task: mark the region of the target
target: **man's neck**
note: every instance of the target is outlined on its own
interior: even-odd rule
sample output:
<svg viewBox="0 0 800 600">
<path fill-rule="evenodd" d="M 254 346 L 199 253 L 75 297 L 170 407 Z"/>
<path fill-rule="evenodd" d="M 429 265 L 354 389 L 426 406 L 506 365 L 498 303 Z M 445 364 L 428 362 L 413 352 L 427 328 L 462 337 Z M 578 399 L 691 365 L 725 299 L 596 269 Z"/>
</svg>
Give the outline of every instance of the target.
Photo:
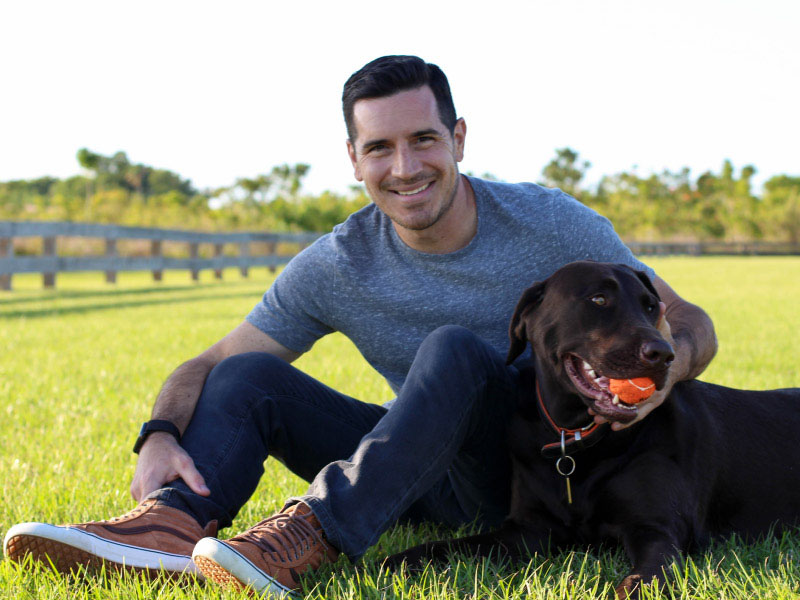
<svg viewBox="0 0 800 600">
<path fill-rule="evenodd" d="M 468 245 L 474 237 L 477 231 L 478 218 L 474 192 L 466 177 L 459 175 L 458 185 L 455 197 L 450 208 L 436 224 L 424 230 L 411 230 L 403 228 L 392 222 L 399 237 L 410 247 L 420 252 L 435 254 L 444 254 L 454 252 Z"/>
</svg>

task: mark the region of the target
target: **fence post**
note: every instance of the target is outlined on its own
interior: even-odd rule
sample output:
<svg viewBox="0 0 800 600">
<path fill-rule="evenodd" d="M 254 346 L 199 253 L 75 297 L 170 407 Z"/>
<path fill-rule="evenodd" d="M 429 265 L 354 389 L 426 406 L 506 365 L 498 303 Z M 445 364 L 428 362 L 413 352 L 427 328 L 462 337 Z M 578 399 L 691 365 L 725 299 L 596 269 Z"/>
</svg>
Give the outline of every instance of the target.
<svg viewBox="0 0 800 600">
<path fill-rule="evenodd" d="M 244 259 L 249 258 L 250 254 L 250 246 L 249 242 L 241 242 L 239 245 L 239 256 Z M 241 276 L 247 279 L 248 275 L 248 268 L 247 264 L 243 264 L 240 268 Z"/>
<path fill-rule="evenodd" d="M 277 244 L 276 242 L 269 242 L 267 245 L 267 251 L 268 255 L 272 256 L 276 254 Z M 271 265 L 268 270 L 272 273 L 276 272 L 276 265 Z"/>
<path fill-rule="evenodd" d="M 13 238 L 0 238 L 0 257 L 4 257 L 13 258 L 14 254 Z M 8 291 L 12 291 L 12 273 L 0 275 L 0 290 Z"/>
<path fill-rule="evenodd" d="M 216 243 L 214 246 L 214 257 L 222 257 L 223 253 L 223 243 Z M 216 279 L 222 279 L 223 277 L 222 270 L 223 269 L 219 268 L 214 270 L 214 274 Z"/>
<path fill-rule="evenodd" d="M 199 256 L 199 244 L 196 242 L 192 242 L 190 245 L 190 259 L 197 259 Z M 191 270 L 191 279 L 195 282 L 199 280 L 199 270 L 193 267 Z"/>
<path fill-rule="evenodd" d="M 43 256 L 48 257 L 56 257 L 56 237 L 43 237 Z M 54 288 L 55 286 L 56 272 L 43 272 L 43 286 L 46 288 Z"/>
<path fill-rule="evenodd" d="M 162 258 L 162 240 L 157 239 L 153 239 L 151 242 L 151 257 Z M 161 282 L 163 278 L 163 269 L 154 269 L 152 272 L 153 280 L 157 282 Z"/>
<path fill-rule="evenodd" d="M 105 243 L 105 257 L 110 258 L 118 257 L 117 248 L 117 239 L 106 238 Z M 105 275 L 106 283 L 115 284 L 117 280 L 117 270 L 106 270 Z"/>
</svg>

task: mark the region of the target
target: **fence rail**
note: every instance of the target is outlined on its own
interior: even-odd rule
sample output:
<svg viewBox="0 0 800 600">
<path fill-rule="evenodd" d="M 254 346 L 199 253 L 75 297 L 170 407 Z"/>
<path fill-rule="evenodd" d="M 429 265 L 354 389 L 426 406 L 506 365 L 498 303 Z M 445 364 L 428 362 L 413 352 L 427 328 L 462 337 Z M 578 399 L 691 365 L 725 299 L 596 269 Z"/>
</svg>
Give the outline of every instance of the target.
<svg viewBox="0 0 800 600">
<path fill-rule="evenodd" d="M 223 268 L 238 267 L 246 277 L 250 266 L 266 266 L 272 269 L 289 261 L 295 253 L 319 237 L 319 233 L 270 233 L 262 232 L 224 233 L 206 233 L 193 231 L 68 222 L 28 222 L 0 221 L 0 290 L 11 290 L 12 275 L 19 273 L 42 273 L 44 287 L 55 287 L 56 273 L 82 271 L 104 271 L 108 282 L 114 283 L 119 271 L 152 271 L 154 280 L 161 281 L 163 269 L 189 270 L 194 281 L 198 279 L 200 270 L 213 269 L 217 278 L 221 278 Z M 674 255 L 800 255 L 800 243 L 760 242 L 708 242 L 686 243 L 644 242 L 630 241 L 626 244 L 638 256 Z M 79 256 L 58 256 L 57 243 L 58 238 L 97 238 L 105 240 L 105 255 Z M 120 256 L 117 245 L 118 240 L 150 240 L 149 256 Z M 42 254 L 35 256 L 14 256 L 14 238 L 42 238 Z M 188 258 L 179 258 L 162 255 L 164 242 L 188 243 Z M 213 244 L 213 256 L 205 259 L 199 256 L 200 244 Z M 238 255 L 225 255 L 222 248 L 227 244 L 238 245 Z M 295 246 L 297 250 L 292 253 L 277 254 L 278 244 Z M 253 254 L 251 245 L 260 243 L 266 252 Z"/>
<path fill-rule="evenodd" d="M 636 256 L 670 255 L 686 255 L 699 256 L 703 255 L 758 256 L 777 256 L 800 255 L 800 243 L 786 242 L 760 242 L 756 241 L 742 242 L 718 242 L 714 241 L 704 242 L 677 243 L 661 242 L 645 242 L 627 241 L 627 245 Z"/>
<path fill-rule="evenodd" d="M 19 273 L 42 273 L 44 287 L 55 287 L 56 273 L 82 271 L 105 271 L 107 282 L 114 283 L 118 271 L 152 271 L 154 280 L 161 281 L 164 269 L 189 270 L 194 281 L 198 279 L 200 270 L 213 269 L 217 278 L 222 278 L 222 269 L 237 266 L 246 277 L 250 266 L 266 266 L 272 269 L 287 262 L 301 249 L 319 237 L 319 233 L 268 233 L 254 232 L 232 233 L 205 233 L 192 231 L 67 222 L 24 222 L 0 221 L 0 289 L 9 291 L 12 287 L 11 275 Z M 58 238 L 97 238 L 105 240 L 105 254 L 100 256 L 58 256 L 57 243 Z M 150 240 L 149 256 L 119 256 L 117 244 L 119 240 Z M 42 238 L 42 254 L 37 256 L 14 256 L 14 238 Z M 163 242 L 187 243 L 189 258 L 163 256 Z M 205 259 L 198 256 L 201 243 L 213 245 L 213 256 Z M 226 244 L 238 245 L 238 256 L 224 255 L 223 250 Z M 279 243 L 283 249 L 287 244 L 296 247 L 296 252 L 277 254 Z M 260 243 L 266 253 L 253 253 L 251 246 Z"/>
</svg>

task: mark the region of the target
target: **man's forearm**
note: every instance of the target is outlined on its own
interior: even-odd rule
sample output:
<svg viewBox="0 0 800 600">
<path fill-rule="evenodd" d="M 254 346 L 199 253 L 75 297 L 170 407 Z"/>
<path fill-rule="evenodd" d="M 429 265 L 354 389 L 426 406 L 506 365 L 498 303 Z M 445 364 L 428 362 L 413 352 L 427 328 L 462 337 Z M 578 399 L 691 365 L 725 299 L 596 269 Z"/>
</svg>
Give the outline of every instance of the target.
<svg viewBox="0 0 800 600">
<path fill-rule="evenodd" d="M 206 379 L 215 364 L 206 358 L 196 357 L 179 366 L 167 379 L 160 390 L 151 414 L 151 419 L 162 419 L 170 421 L 176 425 L 183 434 L 191 419 Z"/>
<path fill-rule="evenodd" d="M 717 341 L 713 324 L 709 316 L 700 307 L 682 300 L 668 307 L 665 316 L 670 326 L 675 346 L 676 362 L 673 366 L 677 380 L 684 380 L 693 379 L 703 372 L 715 355 L 717 350 Z"/>
</svg>

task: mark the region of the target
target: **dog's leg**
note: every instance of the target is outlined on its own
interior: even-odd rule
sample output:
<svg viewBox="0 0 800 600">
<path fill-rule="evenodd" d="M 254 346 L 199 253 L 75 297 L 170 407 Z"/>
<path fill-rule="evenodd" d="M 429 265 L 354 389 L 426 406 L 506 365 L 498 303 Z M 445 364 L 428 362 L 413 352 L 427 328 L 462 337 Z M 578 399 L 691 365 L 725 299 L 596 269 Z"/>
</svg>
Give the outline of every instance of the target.
<svg viewBox="0 0 800 600">
<path fill-rule="evenodd" d="M 457 553 L 476 558 L 507 558 L 513 560 L 530 557 L 535 553 L 546 553 L 552 544 L 550 530 L 533 531 L 529 528 L 524 529 L 518 524 L 509 520 L 496 530 L 467 537 L 426 543 L 387 557 L 382 564 L 388 569 L 397 570 L 404 562 L 409 570 L 418 570 L 428 562 L 447 563 L 451 555 Z"/>
<path fill-rule="evenodd" d="M 632 572 L 626 576 L 616 589 L 617 598 L 621 600 L 628 598 L 638 599 L 641 585 L 648 584 L 664 583 L 666 576 L 664 569 L 671 561 L 680 555 L 678 548 L 681 546 L 677 536 L 661 529 L 644 527 L 631 528 L 623 538 L 624 545 L 633 565 Z"/>
</svg>

